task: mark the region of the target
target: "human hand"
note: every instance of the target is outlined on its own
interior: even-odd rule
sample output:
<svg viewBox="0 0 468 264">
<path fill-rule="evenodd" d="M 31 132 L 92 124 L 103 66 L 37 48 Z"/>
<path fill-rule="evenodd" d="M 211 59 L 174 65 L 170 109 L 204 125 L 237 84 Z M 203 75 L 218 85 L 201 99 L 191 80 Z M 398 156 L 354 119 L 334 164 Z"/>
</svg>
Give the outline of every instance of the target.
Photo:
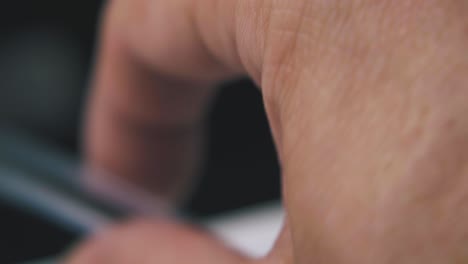
<svg viewBox="0 0 468 264">
<path fill-rule="evenodd" d="M 170 200 L 178 200 L 189 177 L 197 167 L 201 145 L 203 116 L 217 82 L 247 74 L 260 86 L 281 162 L 287 223 L 274 249 L 263 262 L 272 263 L 461 263 L 467 262 L 468 205 L 466 196 L 468 185 L 468 120 L 463 116 L 468 110 L 467 2 L 463 0 L 437 1 L 331 1 L 309 0 L 269 1 L 216 0 L 192 1 L 113 0 L 109 5 L 104 22 L 102 43 L 92 98 L 88 131 L 88 158 L 92 165 L 103 167 L 130 180 L 142 183 Z M 185 226 L 159 221 L 155 222 L 143 221 L 117 228 L 87 243 L 70 259 L 70 263 L 248 263 L 252 262 L 218 245 L 217 241 Z"/>
</svg>

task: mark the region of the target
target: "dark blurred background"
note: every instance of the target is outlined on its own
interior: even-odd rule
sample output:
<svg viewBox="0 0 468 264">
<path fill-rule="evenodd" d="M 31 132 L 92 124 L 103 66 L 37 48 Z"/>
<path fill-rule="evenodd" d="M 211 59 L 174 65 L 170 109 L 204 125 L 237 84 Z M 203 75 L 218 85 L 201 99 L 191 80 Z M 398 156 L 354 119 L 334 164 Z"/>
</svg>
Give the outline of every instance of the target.
<svg viewBox="0 0 468 264">
<path fill-rule="evenodd" d="M 78 158 L 80 154 L 79 140 L 80 136 L 81 115 L 87 92 L 87 83 L 93 64 L 93 55 L 100 12 L 103 2 L 95 0 L 73 1 L 45 0 L 39 1 L 3 1 L 0 11 L 0 130 L 11 127 L 20 129 L 51 146 L 59 148 L 66 153 Z M 185 209 L 192 215 L 206 217 L 253 204 L 278 199 L 280 194 L 278 164 L 259 92 L 248 79 L 224 84 L 210 119 L 208 157 L 199 188 Z M 23 210 L 14 204 L 0 199 L 0 263 L 13 263 L 58 253 L 75 243 L 79 235 L 61 229 L 49 222 Z"/>
</svg>

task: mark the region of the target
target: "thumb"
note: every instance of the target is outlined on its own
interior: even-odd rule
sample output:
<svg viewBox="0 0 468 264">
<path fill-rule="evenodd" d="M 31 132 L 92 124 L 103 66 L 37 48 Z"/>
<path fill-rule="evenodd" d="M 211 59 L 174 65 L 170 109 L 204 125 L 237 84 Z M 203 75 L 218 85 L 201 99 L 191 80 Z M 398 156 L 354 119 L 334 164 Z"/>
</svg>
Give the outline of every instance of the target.
<svg viewBox="0 0 468 264">
<path fill-rule="evenodd" d="M 180 224 L 159 220 L 154 221 L 146 220 L 139 220 L 129 223 L 113 227 L 95 236 L 75 250 L 65 263 L 72 264 L 79 264 L 110 263 L 114 264 L 125 263 L 153 263 L 176 264 L 180 263 L 203 264 L 217 264 L 221 263 L 230 264 L 252 264 L 255 262 L 228 248 L 211 236 L 199 230 Z"/>
</svg>

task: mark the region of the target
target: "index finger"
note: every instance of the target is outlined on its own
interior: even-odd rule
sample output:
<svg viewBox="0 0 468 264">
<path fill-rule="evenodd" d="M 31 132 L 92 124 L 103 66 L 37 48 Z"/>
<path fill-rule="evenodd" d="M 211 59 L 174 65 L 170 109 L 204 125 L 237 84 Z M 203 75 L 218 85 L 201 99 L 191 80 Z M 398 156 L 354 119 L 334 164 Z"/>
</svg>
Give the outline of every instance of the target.
<svg viewBox="0 0 468 264">
<path fill-rule="evenodd" d="M 256 50 L 255 27 L 245 27 L 252 32 L 246 32 L 234 19 L 243 11 L 246 24 L 253 16 L 247 14 L 245 4 L 239 5 L 239 1 L 223 1 L 217 0 L 201 1 L 181 0 L 173 1 L 117 0 L 109 3 L 104 19 L 101 45 L 89 108 L 86 135 L 86 156 L 91 166 L 105 169 L 111 173 L 155 191 L 163 197 L 176 201 L 187 188 L 188 179 L 199 167 L 204 115 L 213 93 L 212 85 L 221 80 L 237 76 L 247 72 L 258 72 L 259 63 L 238 52 L 244 50 Z M 257 5 L 256 0 L 246 5 Z M 238 46 L 250 46 L 247 49 Z"/>
</svg>

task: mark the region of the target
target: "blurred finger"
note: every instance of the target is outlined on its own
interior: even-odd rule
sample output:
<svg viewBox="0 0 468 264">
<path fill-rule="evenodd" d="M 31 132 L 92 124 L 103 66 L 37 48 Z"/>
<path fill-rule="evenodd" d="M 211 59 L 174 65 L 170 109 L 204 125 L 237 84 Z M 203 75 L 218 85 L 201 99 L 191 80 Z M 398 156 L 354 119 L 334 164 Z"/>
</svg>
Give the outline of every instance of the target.
<svg viewBox="0 0 468 264">
<path fill-rule="evenodd" d="M 237 57 L 233 38 L 235 1 L 224 1 L 221 9 L 219 1 L 207 1 L 197 2 L 187 0 L 169 1 L 111 1 L 104 20 L 103 35 L 88 115 L 86 143 L 86 154 L 90 166 L 107 169 L 112 174 L 117 175 L 155 191 L 162 196 L 176 201 L 188 186 L 188 178 L 198 170 L 203 137 L 203 118 L 213 94 L 213 86 L 218 81 L 240 75 L 244 69 Z M 203 23 L 203 30 L 198 30 L 199 23 Z"/>
<path fill-rule="evenodd" d="M 85 246 L 78 249 L 70 259 L 65 263 L 74 264 L 79 264 L 110 263 L 114 264 L 141 263 L 163 263 L 170 264 L 174 263 L 213 264 L 223 263 L 230 264 L 244 264 L 253 262 L 238 253 L 224 246 L 215 239 L 200 231 L 181 225 L 160 221 L 140 220 L 116 227 L 91 239 Z"/>
</svg>

